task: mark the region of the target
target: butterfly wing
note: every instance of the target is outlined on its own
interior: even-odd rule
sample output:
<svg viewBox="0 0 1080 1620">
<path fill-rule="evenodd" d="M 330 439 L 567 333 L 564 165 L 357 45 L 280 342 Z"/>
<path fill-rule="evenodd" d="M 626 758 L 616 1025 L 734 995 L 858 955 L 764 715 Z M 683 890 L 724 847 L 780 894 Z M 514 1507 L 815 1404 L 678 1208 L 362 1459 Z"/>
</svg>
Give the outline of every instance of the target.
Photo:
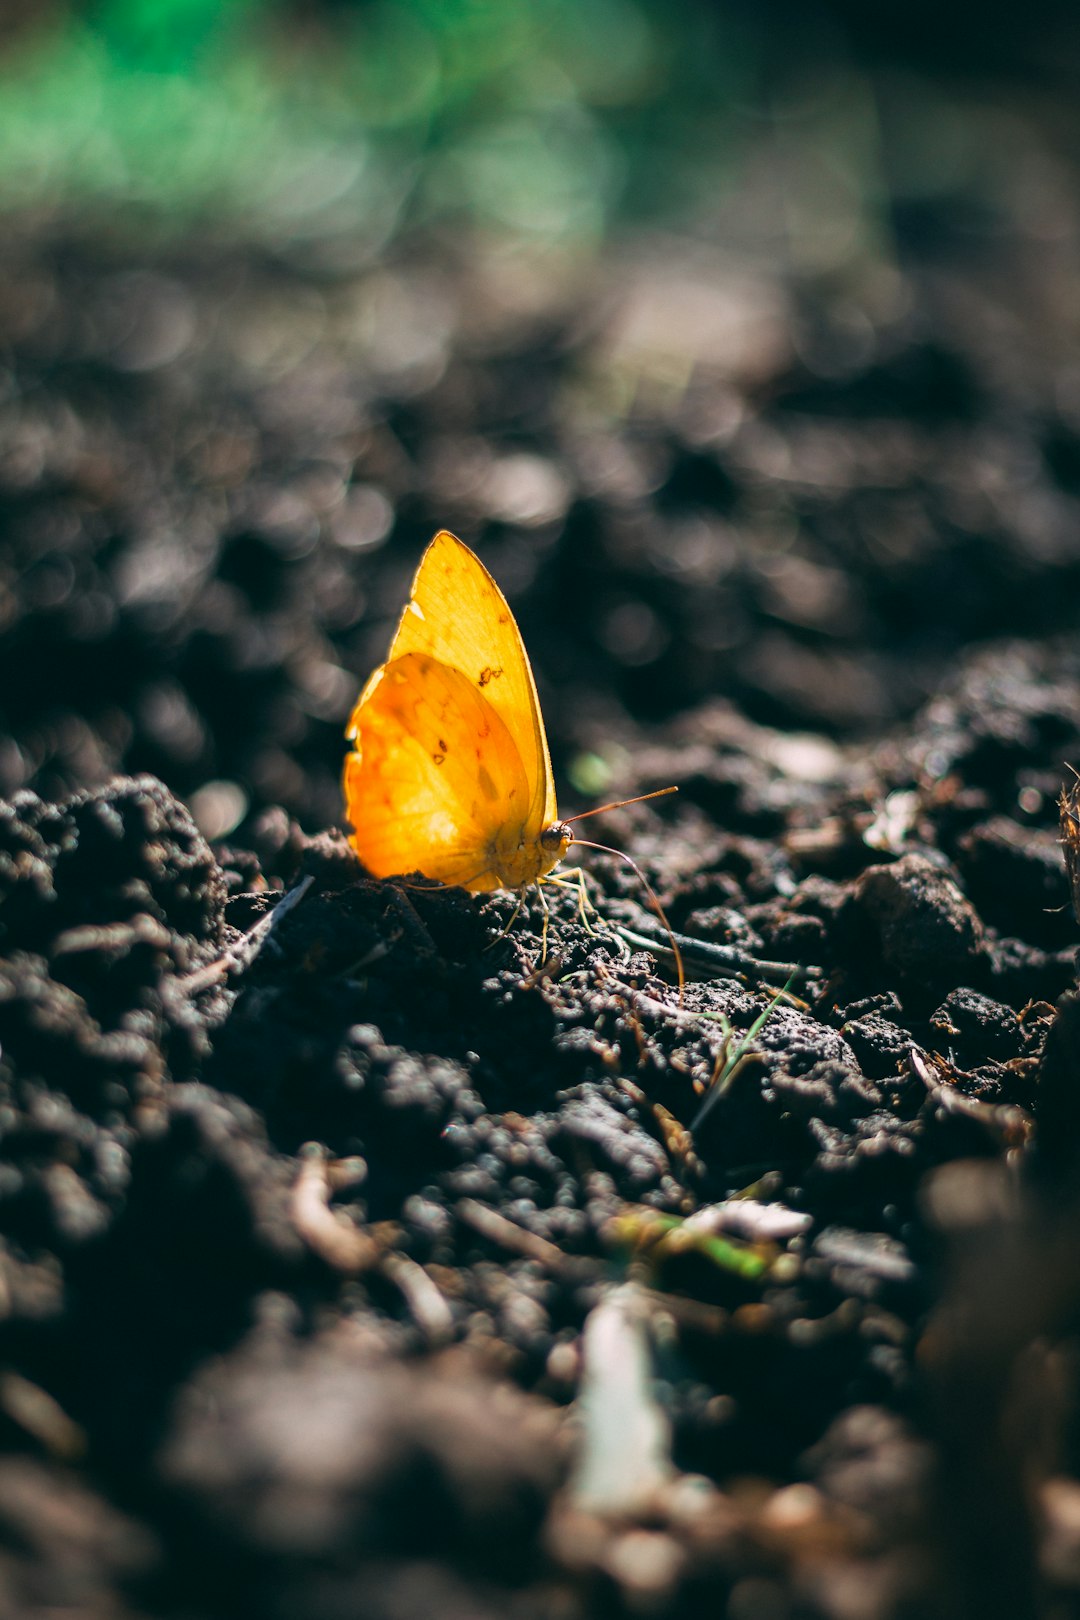
<svg viewBox="0 0 1080 1620">
<path fill-rule="evenodd" d="M 450 531 L 440 531 L 429 544 L 422 558 L 387 657 L 387 664 L 406 653 L 419 652 L 461 672 L 487 701 L 514 738 L 527 785 L 526 833 L 537 837 L 541 828 L 558 819 L 548 746 L 531 668 L 517 624 L 498 585 L 476 555 Z M 349 735 L 372 684 L 368 682 L 354 712 Z"/>
<path fill-rule="evenodd" d="M 530 883 L 554 864 L 558 854 L 540 845 L 540 831 L 557 818 L 549 755 L 532 674 L 519 632 L 502 592 L 471 550 L 444 530 L 426 548 L 386 661 L 369 679 L 354 710 L 348 731 L 356 744 L 345 765 L 345 794 L 357 854 L 376 877 L 417 870 L 432 878 L 476 890 Z"/>
</svg>

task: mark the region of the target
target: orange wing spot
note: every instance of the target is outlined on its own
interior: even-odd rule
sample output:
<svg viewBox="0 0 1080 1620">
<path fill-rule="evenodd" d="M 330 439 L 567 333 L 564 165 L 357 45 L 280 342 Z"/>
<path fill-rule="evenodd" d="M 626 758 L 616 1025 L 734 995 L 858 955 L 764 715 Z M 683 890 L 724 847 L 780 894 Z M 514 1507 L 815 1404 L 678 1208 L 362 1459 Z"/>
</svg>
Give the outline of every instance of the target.
<svg viewBox="0 0 1080 1620">
<path fill-rule="evenodd" d="M 437 766 L 442 766 L 445 762 L 446 756 L 445 752 L 437 752 L 432 754 L 433 763 Z"/>
<path fill-rule="evenodd" d="M 493 668 L 489 666 L 485 666 L 478 678 L 478 683 L 481 688 L 485 687 L 493 680 L 497 679 L 502 676 L 503 672 L 501 667 Z"/>
<path fill-rule="evenodd" d="M 498 790 L 486 767 L 481 766 L 478 773 L 478 784 L 487 801 L 495 801 L 499 796 Z"/>
</svg>

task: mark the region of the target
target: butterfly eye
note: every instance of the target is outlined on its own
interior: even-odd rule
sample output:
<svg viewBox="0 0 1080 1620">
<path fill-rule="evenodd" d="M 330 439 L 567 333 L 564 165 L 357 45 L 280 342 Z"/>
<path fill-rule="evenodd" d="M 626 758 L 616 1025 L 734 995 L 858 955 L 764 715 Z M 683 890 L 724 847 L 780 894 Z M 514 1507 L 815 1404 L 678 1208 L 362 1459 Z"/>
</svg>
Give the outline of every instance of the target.
<svg viewBox="0 0 1080 1620">
<path fill-rule="evenodd" d="M 562 852 L 573 840 L 573 833 L 567 822 L 551 823 L 542 829 L 539 836 L 539 842 L 546 851 L 557 851 Z"/>
</svg>

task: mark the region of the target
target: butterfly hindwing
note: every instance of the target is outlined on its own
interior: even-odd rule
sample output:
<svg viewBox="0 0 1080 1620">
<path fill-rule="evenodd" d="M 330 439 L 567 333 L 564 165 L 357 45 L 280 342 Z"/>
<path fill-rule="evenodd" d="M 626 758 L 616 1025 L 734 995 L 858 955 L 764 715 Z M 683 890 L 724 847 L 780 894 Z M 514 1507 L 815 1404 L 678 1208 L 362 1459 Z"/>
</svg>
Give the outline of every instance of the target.
<svg viewBox="0 0 1080 1620">
<path fill-rule="evenodd" d="M 417 869 L 432 879 L 478 889 L 498 887 L 502 880 L 492 862 L 509 856 L 521 841 L 528 812 L 528 786 L 514 739 L 493 707 L 463 674 L 425 654 L 409 653 L 384 665 L 358 713 L 357 748 L 346 765 L 346 786 L 357 851 L 369 870 L 380 877 Z"/>
</svg>

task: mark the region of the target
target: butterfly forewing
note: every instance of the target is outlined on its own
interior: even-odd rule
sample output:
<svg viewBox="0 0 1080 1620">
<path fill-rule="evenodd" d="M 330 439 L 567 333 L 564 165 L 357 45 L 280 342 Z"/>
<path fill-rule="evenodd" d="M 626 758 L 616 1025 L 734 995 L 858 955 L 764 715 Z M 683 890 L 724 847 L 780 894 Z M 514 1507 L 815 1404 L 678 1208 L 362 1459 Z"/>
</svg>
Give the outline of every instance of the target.
<svg viewBox="0 0 1080 1620">
<path fill-rule="evenodd" d="M 517 626 L 500 588 L 477 557 L 451 533 L 440 530 L 424 552 L 386 662 L 410 652 L 423 653 L 461 672 L 495 711 L 515 740 L 528 788 L 527 825 L 533 837 L 557 816 L 549 755 L 532 670 Z"/>
</svg>

